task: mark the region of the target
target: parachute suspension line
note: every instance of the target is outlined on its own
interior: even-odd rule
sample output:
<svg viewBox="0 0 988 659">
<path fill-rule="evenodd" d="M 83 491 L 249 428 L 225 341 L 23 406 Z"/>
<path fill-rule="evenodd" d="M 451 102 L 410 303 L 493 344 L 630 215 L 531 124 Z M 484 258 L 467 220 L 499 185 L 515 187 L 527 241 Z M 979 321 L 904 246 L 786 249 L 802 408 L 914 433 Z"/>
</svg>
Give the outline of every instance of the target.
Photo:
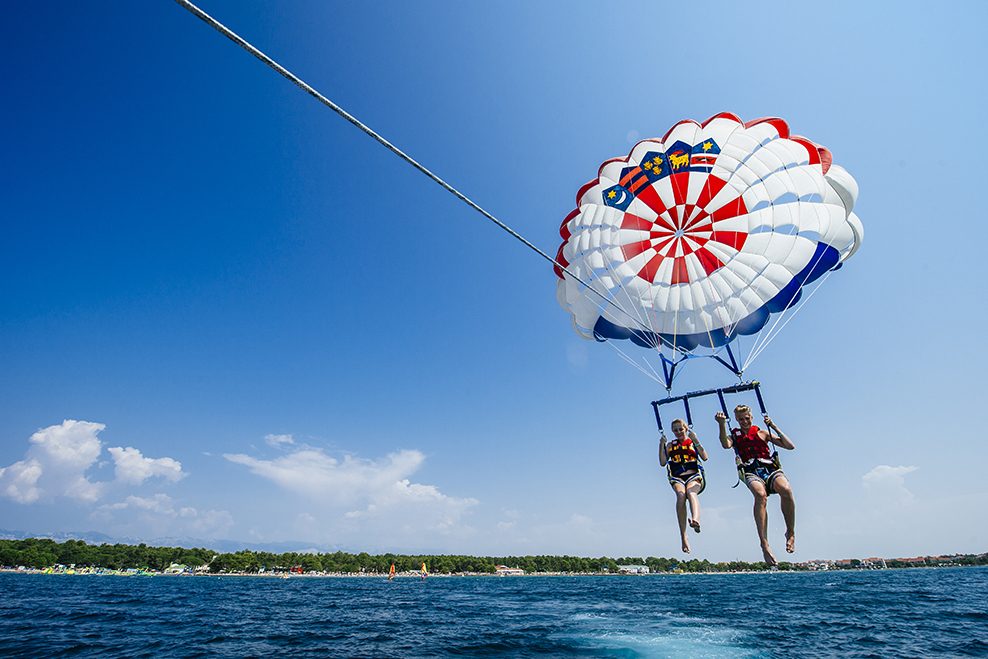
<svg viewBox="0 0 988 659">
<path fill-rule="evenodd" d="M 638 362 L 629 356 L 611 341 L 608 340 L 604 342 L 608 344 L 619 354 L 619 356 L 624 360 L 642 373 L 647 377 L 657 382 L 662 382 L 661 378 L 648 361 L 644 362 L 650 367 L 646 369 Z"/>
<path fill-rule="evenodd" d="M 604 300 L 637 322 L 638 320 L 614 301 L 610 300 L 571 271 L 464 195 L 449 184 L 416 161 L 313 88 L 198 7 L 187 0 L 174 0 L 179 4 L 252 55 L 375 140 L 386 148 L 495 224 Z"/>
<path fill-rule="evenodd" d="M 720 310 L 725 298 L 719 294 L 708 276 L 705 281 L 711 301 L 715 304 L 715 308 L 718 320 L 720 320 L 725 332 L 725 338 L 729 336 L 731 332 L 728 324 L 723 322 L 723 318 Z M 743 369 L 739 369 L 737 363 L 730 346 L 731 341 L 729 339 L 723 346 L 726 350 L 730 359 L 730 365 L 716 353 L 720 351 L 714 348 L 711 356 L 738 376 L 739 380 L 743 380 Z M 710 328 L 705 315 L 703 315 L 707 335 L 712 347 L 714 342 Z"/>
<path fill-rule="evenodd" d="M 703 319 L 705 332 L 710 343 L 712 347 L 714 343 L 710 323 L 707 321 L 706 314 L 702 313 L 703 311 L 703 306 L 701 303 L 700 308 L 700 314 Z M 713 287 L 709 280 L 709 276 L 705 281 L 712 294 L 713 292 Z M 718 316 L 720 315 L 718 309 Z"/>
<path fill-rule="evenodd" d="M 622 311 L 637 324 L 643 333 L 642 340 L 650 340 L 650 336 L 653 332 L 654 322 L 650 322 L 646 312 L 639 307 L 623 289 L 619 289 L 614 292 L 612 300 L 614 300 L 615 306 Z M 607 274 L 614 278 L 615 281 L 622 281 L 623 278 L 617 269 L 616 262 L 611 259 L 606 259 L 603 264 L 603 268 Z M 635 312 L 634 316 L 627 312 L 621 305 L 617 303 L 618 296 L 624 293 L 625 300 Z"/>
<path fill-rule="evenodd" d="M 782 314 L 779 317 L 769 330 L 766 338 L 758 343 L 757 347 L 753 347 L 751 353 L 745 363 L 742 370 L 752 363 L 770 343 L 795 316 L 820 288 L 832 274 L 833 270 L 829 270 L 816 284 L 812 291 L 803 299 L 800 302 L 790 315 Z M 784 321 L 778 329 L 775 328 L 783 320 L 783 316 L 786 316 Z M 761 337 L 761 331 L 758 336 Z"/>
<path fill-rule="evenodd" d="M 828 270 L 823 280 L 818 282 L 811 293 L 801 300 L 790 315 L 787 308 L 780 312 L 769 327 L 768 323 L 757 333 L 748 358 L 744 361 L 743 370 L 749 366 L 788 323 L 829 276 L 833 270 Z M 759 145 L 754 149 L 749 157 L 755 157 L 757 153 L 779 138 L 772 138 L 771 140 Z M 824 255 L 820 254 L 808 264 L 807 268 L 816 268 Z M 784 173 L 788 180 L 792 182 L 792 176 L 788 170 L 781 170 L 780 174 Z M 791 242 L 787 253 L 787 257 L 792 254 L 796 243 Z M 776 228 L 773 223 L 773 232 Z M 802 291 L 802 282 L 799 290 Z"/>
<path fill-rule="evenodd" d="M 788 309 L 783 310 L 776 318 L 770 327 L 766 325 L 757 334 L 750 353 L 744 364 L 743 369 L 751 364 L 799 311 L 833 272 L 833 269 L 827 271 L 823 279 L 818 281 L 811 292 L 805 298 L 801 298 L 799 303 L 791 313 L 787 313 Z M 811 262 L 814 269 L 820 262 L 822 254 Z"/>
</svg>

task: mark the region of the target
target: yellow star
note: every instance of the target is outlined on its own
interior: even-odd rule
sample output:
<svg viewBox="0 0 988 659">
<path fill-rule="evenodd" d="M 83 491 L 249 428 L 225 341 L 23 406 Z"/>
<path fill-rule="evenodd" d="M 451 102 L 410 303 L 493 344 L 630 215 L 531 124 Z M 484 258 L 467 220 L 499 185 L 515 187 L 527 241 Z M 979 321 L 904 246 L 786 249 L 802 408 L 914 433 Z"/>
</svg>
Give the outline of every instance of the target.
<svg viewBox="0 0 988 659">
<path fill-rule="evenodd" d="M 705 152 L 710 150 L 712 148 L 712 144 L 709 142 L 705 142 L 703 145 L 703 149 Z"/>
<path fill-rule="evenodd" d="M 608 194 L 608 198 L 612 199 L 616 196 L 616 192 L 615 190 L 611 190 Z"/>
</svg>

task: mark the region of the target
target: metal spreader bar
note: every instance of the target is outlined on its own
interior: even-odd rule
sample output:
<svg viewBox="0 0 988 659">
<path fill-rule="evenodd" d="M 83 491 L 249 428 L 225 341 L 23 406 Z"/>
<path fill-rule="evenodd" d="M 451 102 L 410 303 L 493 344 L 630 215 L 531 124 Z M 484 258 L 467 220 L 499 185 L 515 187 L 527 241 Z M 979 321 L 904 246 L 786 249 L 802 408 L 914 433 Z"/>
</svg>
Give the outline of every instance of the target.
<svg viewBox="0 0 988 659">
<path fill-rule="evenodd" d="M 724 415 L 729 415 L 724 395 L 754 391 L 757 398 L 759 407 L 763 415 L 767 413 L 760 390 L 760 384 L 756 380 L 727 387 L 695 391 L 680 396 L 670 397 L 652 402 L 652 404 L 659 432 L 663 432 L 663 427 L 659 410 L 661 406 L 680 401 L 684 403 L 687 424 L 692 427 L 693 423 L 689 400 L 715 394 L 717 395 Z"/>
</svg>

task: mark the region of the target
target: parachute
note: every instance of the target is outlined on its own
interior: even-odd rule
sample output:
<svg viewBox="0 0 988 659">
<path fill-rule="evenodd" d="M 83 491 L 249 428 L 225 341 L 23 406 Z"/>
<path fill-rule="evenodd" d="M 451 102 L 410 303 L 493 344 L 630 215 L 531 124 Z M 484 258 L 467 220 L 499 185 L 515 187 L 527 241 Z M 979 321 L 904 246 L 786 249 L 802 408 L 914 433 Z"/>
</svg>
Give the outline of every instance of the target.
<svg viewBox="0 0 988 659">
<path fill-rule="evenodd" d="M 745 123 L 732 113 L 721 113 L 701 123 L 686 119 L 673 126 L 663 138 L 640 141 L 627 157 L 609 160 L 600 167 L 598 177 L 578 190 L 577 208 L 566 217 L 560 228 L 562 243 L 556 256 L 557 300 L 570 313 L 574 330 L 583 338 L 600 341 L 626 340 L 661 353 L 666 389 L 671 389 L 676 364 L 690 356 L 712 356 L 740 376 L 764 345 L 753 346 L 746 361 L 739 366 L 729 345 L 741 336 L 760 336 L 774 319 L 797 306 L 806 287 L 839 268 L 861 247 L 864 227 L 852 211 L 858 194 L 857 182 L 834 161 L 828 149 L 793 134 L 784 119 L 766 118 Z M 670 359 L 663 350 L 679 358 Z"/>
</svg>

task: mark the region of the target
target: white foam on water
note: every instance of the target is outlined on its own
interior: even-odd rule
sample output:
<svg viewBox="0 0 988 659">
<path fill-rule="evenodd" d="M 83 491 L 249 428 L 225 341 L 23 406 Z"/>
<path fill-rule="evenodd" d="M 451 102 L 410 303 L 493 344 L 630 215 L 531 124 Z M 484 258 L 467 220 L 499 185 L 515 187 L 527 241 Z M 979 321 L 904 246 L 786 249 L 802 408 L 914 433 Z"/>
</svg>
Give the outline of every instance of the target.
<svg viewBox="0 0 988 659">
<path fill-rule="evenodd" d="M 573 635 L 567 634 L 578 645 L 606 651 L 612 655 L 648 659 L 689 659 L 754 658 L 770 657 L 769 653 L 750 647 L 751 634 L 743 629 L 730 627 L 714 621 L 670 614 L 662 617 L 651 616 L 644 619 L 636 620 L 623 616 L 615 618 L 602 614 L 581 613 L 574 616 L 577 629 Z"/>
</svg>

